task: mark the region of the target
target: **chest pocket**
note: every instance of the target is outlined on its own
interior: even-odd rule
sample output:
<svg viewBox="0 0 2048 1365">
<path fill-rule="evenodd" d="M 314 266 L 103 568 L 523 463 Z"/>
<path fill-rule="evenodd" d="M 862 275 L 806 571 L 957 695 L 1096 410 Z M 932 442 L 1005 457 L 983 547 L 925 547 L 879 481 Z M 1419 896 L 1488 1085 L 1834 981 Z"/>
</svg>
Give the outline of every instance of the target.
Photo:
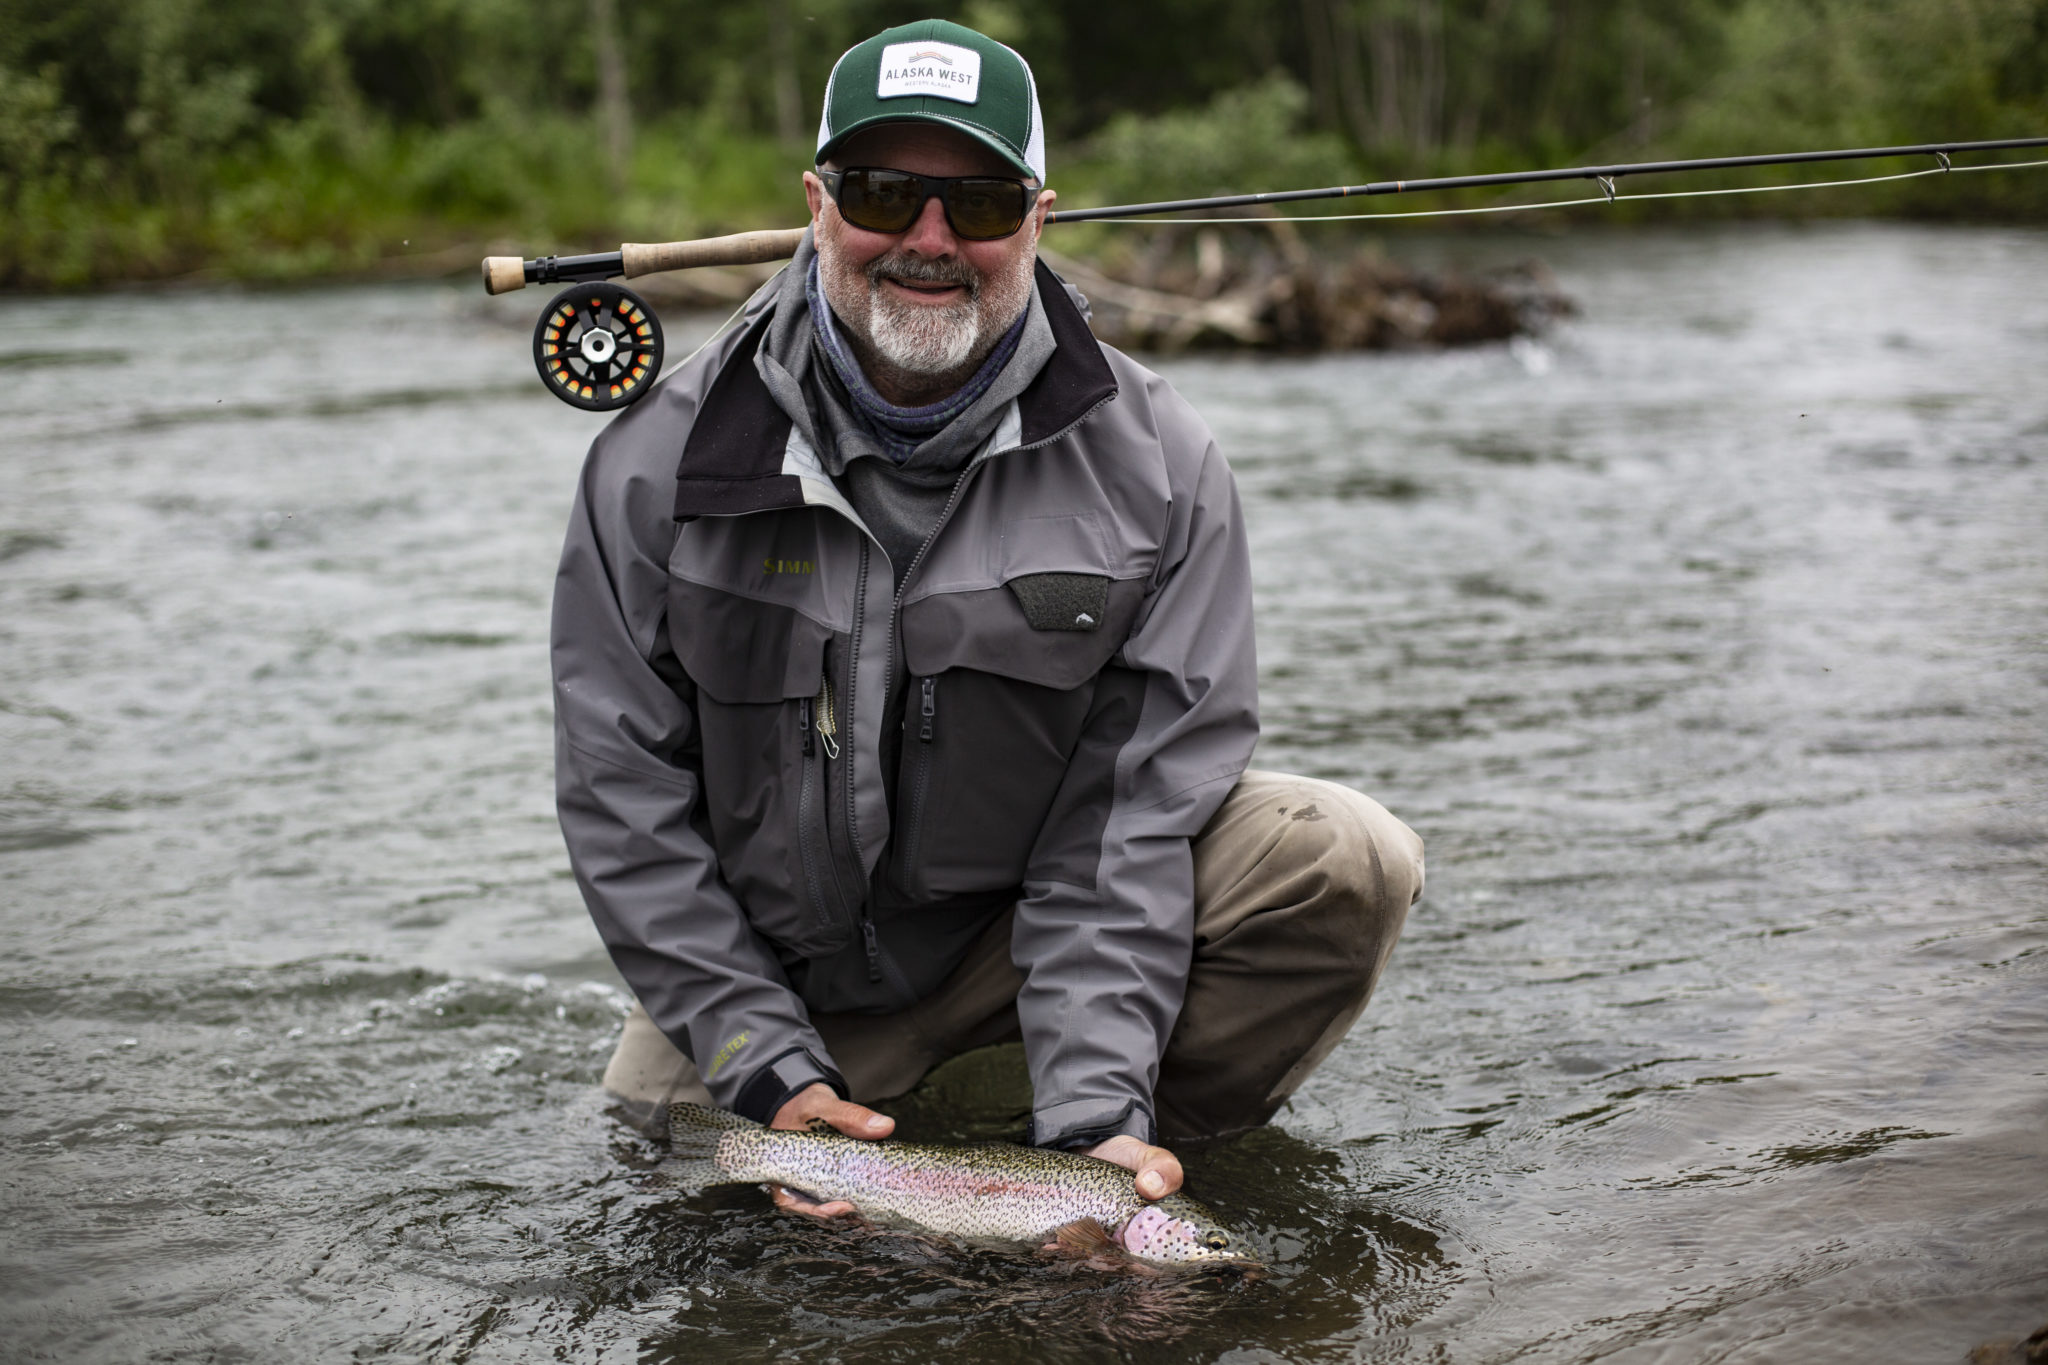
<svg viewBox="0 0 2048 1365">
<path fill-rule="evenodd" d="M 696 583 L 671 578 L 669 595 L 672 645 L 683 668 L 702 693 L 719 702 L 732 705 L 769 703 L 814 695 L 820 688 L 830 629 L 790 607 L 758 601 Z"/>
<path fill-rule="evenodd" d="M 1146 587 L 1142 576 L 1126 576 L 1094 513 L 1020 518 L 1004 523 L 989 573 L 975 584 L 953 583 L 905 605 L 902 622 L 906 661 L 913 676 L 929 676 L 955 669 L 970 669 L 1064 691 L 1092 680 L 1120 649 L 1135 620 Z"/>
<path fill-rule="evenodd" d="M 755 705 L 812 695 L 819 690 L 826 644 L 834 631 L 821 622 L 833 620 L 833 565 L 824 552 L 817 512 L 805 508 L 771 515 L 706 519 L 686 526 L 670 556 L 668 594 L 671 643 L 681 664 L 702 694 L 722 704 Z"/>
<path fill-rule="evenodd" d="M 793 608 L 673 577 L 669 585 L 670 641 L 684 672 L 694 681 L 705 807 L 722 873 L 758 932 L 793 952 L 816 957 L 850 942 L 852 930 L 839 849 L 826 825 L 832 778 L 816 700 L 824 696 L 830 629 Z"/>
</svg>

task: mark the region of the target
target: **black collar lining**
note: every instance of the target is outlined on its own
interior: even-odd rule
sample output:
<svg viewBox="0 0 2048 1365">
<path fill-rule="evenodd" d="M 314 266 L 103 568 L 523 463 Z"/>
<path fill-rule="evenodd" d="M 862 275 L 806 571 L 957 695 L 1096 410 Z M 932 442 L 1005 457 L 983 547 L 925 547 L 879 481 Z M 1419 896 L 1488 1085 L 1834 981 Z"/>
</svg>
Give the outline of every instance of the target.
<svg viewBox="0 0 2048 1365">
<path fill-rule="evenodd" d="M 804 505 L 800 480 L 782 472 L 784 454 L 793 423 L 775 402 L 760 376 L 753 360 L 772 322 L 772 311 L 761 317 L 728 357 L 700 405 L 679 461 L 674 516 L 680 522 L 707 515 L 733 515 Z"/>
</svg>

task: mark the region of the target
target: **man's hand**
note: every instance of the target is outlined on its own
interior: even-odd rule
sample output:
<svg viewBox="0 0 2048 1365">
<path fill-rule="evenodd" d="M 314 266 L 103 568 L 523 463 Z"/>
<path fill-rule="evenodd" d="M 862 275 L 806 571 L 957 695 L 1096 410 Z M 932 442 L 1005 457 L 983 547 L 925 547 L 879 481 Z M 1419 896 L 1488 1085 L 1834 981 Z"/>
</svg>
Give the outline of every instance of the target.
<svg viewBox="0 0 2048 1365">
<path fill-rule="evenodd" d="M 786 1102 L 768 1126 L 774 1129 L 798 1130 L 810 1127 L 814 1120 L 821 1119 L 838 1131 L 852 1137 L 869 1140 L 887 1137 L 895 1128 L 893 1119 L 851 1102 L 840 1099 L 829 1085 L 815 1082 Z M 837 1217 L 855 1212 L 854 1205 L 843 1200 L 814 1203 L 780 1186 L 771 1186 L 771 1196 L 777 1207 L 823 1218 Z M 1178 1165 L 1174 1182 L 1178 1183 Z"/>
<path fill-rule="evenodd" d="M 1134 1172 L 1137 1191 L 1144 1199 L 1157 1200 L 1179 1189 L 1183 1185 L 1184 1175 L 1180 1161 L 1167 1149 L 1147 1144 L 1130 1135 L 1118 1135 L 1088 1150 L 1085 1154 L 1123 1167 Z"/>
</svg>

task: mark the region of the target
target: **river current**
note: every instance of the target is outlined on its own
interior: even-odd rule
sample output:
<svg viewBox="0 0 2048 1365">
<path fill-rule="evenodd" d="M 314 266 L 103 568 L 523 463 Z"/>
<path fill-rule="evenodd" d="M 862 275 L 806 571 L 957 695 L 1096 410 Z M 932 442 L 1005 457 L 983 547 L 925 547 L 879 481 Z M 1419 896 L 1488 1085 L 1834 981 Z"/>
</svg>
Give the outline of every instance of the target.
<svg viewBox="0 0 2048 1365">
<path fill-rule="evenodd" d="M 607 1116 L 595 1083 L 628 1003 L 582 910 L 553 819 L 546 642 L 551 573 L 583 448 L 602 421 L 546 397 L 527 356 L 534 293 L 485 303 L 471 284 L 0 301 L 0 1337 L 11 1360 L 384 1360 L 1945 1361 L 2048 1320 L 2048 231 L 1846 224 L 1394 241 L 1417 259 L 1543 255 L 1582 311 L 1542 340 L 1454 352 L 1158 362 L 1213 425 L 1239 476 L 1254 546 L 1265 731 L 1256 763 L 1354 783 L 1427 839 L 1429 887 L 1365 1020 L 1267 1131 L 1187 1157 L 1194 1192 L 1276 1248 L 1274 1273 L 1253 1283 L 1130 1278 L 777 1215 L 753 1188 L 684 1196 L 648 1179 L 657 1149 Z M 964 1083 L 904 1107 L 911 1133 L 963 1132 Z M 674 356 L 716 319 L 671 319 Z"/>
</svg>

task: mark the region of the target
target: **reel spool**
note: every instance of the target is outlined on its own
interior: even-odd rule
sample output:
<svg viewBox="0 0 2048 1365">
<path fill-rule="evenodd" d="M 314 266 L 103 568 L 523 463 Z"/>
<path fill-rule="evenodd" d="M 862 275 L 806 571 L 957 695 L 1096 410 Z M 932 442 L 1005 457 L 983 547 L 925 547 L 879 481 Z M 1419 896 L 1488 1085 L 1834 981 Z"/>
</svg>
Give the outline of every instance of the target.
<svg viewBox="0 0 2048 1365">
<path fill-rule="evenodd" d="M 549 391 L 560 400 L 583 410 L 605 411 L 627 406 L 645 394 L 659 375 L 665 350 L 659 320 L 636 294 L 617 284 L 594 281 L 569 285 L 551 300 L 535 327 L 532 348 L 537 369 Z"/>
</svg>

